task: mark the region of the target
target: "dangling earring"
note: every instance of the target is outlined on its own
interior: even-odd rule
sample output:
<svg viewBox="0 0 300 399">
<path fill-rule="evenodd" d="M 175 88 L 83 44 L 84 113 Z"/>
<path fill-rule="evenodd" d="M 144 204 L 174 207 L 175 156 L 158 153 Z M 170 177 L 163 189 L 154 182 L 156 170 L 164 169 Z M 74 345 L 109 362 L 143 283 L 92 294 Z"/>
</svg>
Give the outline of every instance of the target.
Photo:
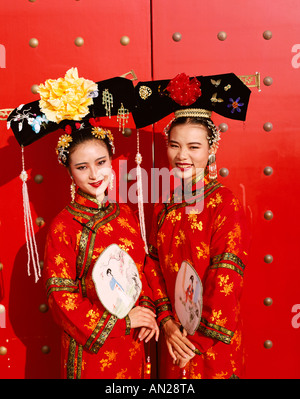
<svg viewBox="0 0 300 399">
<path fill-rule="evenodd" d="M 71 202 L 74 202 L 75 198 L 76 188 L 76 186 L 73 180 L 73 178 L 71 175 L 71 180 L 72 180 L 70 188 L 71 198 Z"/>
<path fill-rule="evenodd" d="M 211 153 L 208 158 L 209 172 L 209 179 L 212 180 L 216 179 L 217 177 L 217 170 L 216 161 L 216 157 L 214 153 Z"/>
<path fill-rule="evenodd" d="M 112 171 L 109 184 L 109 189 L 112 190 L 113 190 L 114 184 L 113 186 L 114 181 L 114 177 L 113 170 Z"/>
</svg>

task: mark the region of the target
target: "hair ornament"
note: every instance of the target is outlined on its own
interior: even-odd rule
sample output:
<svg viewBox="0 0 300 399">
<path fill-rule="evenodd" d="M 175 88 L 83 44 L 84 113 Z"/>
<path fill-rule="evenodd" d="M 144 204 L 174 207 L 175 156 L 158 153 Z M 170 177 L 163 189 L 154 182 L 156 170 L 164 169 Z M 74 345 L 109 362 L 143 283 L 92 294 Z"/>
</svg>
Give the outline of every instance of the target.
<svg viewBox="0 0 300 399">
<path fill-rule="evenodd" d="M 190 80 L 189 76 L 184 73 L 181 73 L 171 80 L 166 88 L 169 93 L 169 96 L 178 104 L 182 106 L 188 106 L 194 103 L 200 97 L 202 93 L 200 88 L 201 84 L 199 80 L 195 77 Z"/>
<path fill-rule="evenodd" d="M 69 151 L 67 149 L 70 145 L 70 144 L 73 140 L 70 134 L 65 134 L 61 136 L 60 137 L 58 141 L 56 149 L 56 153 L 58 156 L 58 162 L 63 165 L 65 165 L 67 158 L 68 153 L 69 155 Z"/>
<path fill-rule="evenodd" d="M 49 79 L 43 84 L 39 84 L 38 92 L 41 98 L 39 102 L 40 109 L 46 116 L 48 120 L 53 122 L 58 123 L 65 119 L 78 121 L 85 117 L 90 111 L 89 106 L 93 105 L 93 98 L 98 97 L 98 88 L 97 84 L 90 80 L 79 77 L 77 68 L 71 68 L 66 73 L 64 78 L 59 78 L 55 80 Z"/>
<path fill-rule="evenodd" d="M 112 148 L 113 155 L 115 153 L 114 140 L 114 139 L 113 135 L 109 129 L 105 129 L 101 127 L 97 126 L 92 128 L 91 133 L 97 138 L 103 140 L 107 137 L 109 139 L 109 143 Z"/>
</svg>

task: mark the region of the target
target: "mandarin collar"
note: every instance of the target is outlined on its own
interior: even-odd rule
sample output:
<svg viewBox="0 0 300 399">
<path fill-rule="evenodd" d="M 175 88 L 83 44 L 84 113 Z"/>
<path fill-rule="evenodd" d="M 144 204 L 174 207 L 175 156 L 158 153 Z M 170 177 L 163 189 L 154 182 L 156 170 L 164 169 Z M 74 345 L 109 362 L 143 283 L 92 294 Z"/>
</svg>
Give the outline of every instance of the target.
<svg viewBox="0 0 300 399">
<path fill-rule="evenodd" d="M 217 180 L 211 181 L 209 178 L 209 171 L 207 166 L 204 171 L 194 178 L 193 179 L 192 181 L 188 183 L 184 186 L 179 186 L 174 190 L 171 198 L 172 198 L 174 202 L 178 202 L 181 198 L 183 201 L 188 200 L 189 200 L 193 197 L 201 195 L 205 192 L 208 186 L 217 182 Z M 203 181 L 203 184 L 199 184 L 200 181 Z"/>
<path fill-rule="evenodd" d="M 196 183 L 199 183 L 202 179 L 203 183 L 203 187 L 207 186 L 210 182 L 209 175 L 208 167 L 206 167 L 199 175 L 192 179 L 192 181 L 186 184 L 186 187 L 182 186 L 182 190 L 184 193 L 184 187 L 187 193 L 188 192 L 194 192 L 194 191 L 199 189 L 199 184 Z"/>
<path fill-rule="evenodd" d="M 75 195 L 75 197 L 74 202 L 87 208 L 92 209 L 90 208 L 97 210 L 103 210 L 107 208 L 109 204 L 109 199 L 108 201 L 107 196 L 105 196 L 103 201 L 101 202 L 99 201 L 94 197 L 86 193 L 79 189 L 78 189 Z"/>
</svg>

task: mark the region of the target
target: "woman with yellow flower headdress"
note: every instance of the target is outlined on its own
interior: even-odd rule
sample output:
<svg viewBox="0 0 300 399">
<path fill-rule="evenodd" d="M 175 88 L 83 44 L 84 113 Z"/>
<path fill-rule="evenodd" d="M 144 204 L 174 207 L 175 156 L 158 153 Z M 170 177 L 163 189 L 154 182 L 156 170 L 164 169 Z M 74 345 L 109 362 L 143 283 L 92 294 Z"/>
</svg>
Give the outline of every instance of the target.
<svg viewBox="0 0 300 399">
<path fill-rule="evenodd" d="M 32 142 L 30 119 L 34 115 L 42 113 L 43 120 L 48 122 L 41 126 L 41 131 L 44 135 L 63 126 L 64 134 L 59 138 L 56 150 L 59 163 L 65 166 L 72 180 L 71 191 L 72 201 L 54 219 L 50 227 L 46 243 L 43 275 L 46 285 L 49 304 L 55 319 L 62 329 L 61 363 L 62 367 L 62 377 L 70 379 L 89 378 L 105 379 L 149 377 L 148 368 L 144 345 L 154 336 L 158 339 L 159 331 L 156 323 L 154 306 L 150 297 L 150 290 L 142 272 L 145 256 L 144 242 L 141 236 L 137 220 L 128 205 L 108 201 L 107 191 L 112 182 L 112 172 L 111 163 L 114 150 L 114 138 L 111 131 L 102 127 L 97 117 L 108 110 L 96 100 L 100 85 L 77 77 L 77 71 L 69 70 L 66 75 L 65 79 L 51 80 L 40 86 L 41 99 L 38 106 L 32 103 L 18 108 L 10 115 L 9 122 L 21 145 Z M 131 96 L 131 86 L 117 78 L 116 91 L 120 93 L 123 83 L 128 86 L 121 97 L 122 105 Z M 103 90 L 112 89 L 107 80 L 103 85 Z M 113 105 L 118 103 L 116 94 Z"/>
</svg>

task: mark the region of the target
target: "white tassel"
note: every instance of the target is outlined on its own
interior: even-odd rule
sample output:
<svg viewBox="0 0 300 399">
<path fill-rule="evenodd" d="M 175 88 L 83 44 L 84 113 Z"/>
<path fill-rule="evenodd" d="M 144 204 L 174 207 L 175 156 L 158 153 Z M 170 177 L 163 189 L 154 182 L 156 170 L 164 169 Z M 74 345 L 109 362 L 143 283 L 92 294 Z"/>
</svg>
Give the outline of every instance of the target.
<svg viewBox="0 0 300 399">
<path fill-rule="evenodd" d="M 24 149 L 22 145 L 22 171 L 19 178 L 23 181 L 22 188 L 23 203 L 24 215 L 25 237 L 26 241 L 27 253 L 28 257 L 27 262 L 27 271 L 29 276 L 31 275 L 30 270 L 30 261 L 32 260 L 35 276 L 35 281 L 36 283 L 41 275 L 39 261 L 39 257 L 36 243 L 34 230 L 31 213 L 30 206 L 27 184 L 28 175 L 25 170 L 24 155 Z"/>
<path fill-rule="evenodd" d="M 140 153 L 139 152 L 139 132 L 137 129 L 137 153 L 135 159 L 137 166 L 136 170 L 137 180 L 138 202 L 139 217 L 141 233 L 145 246 L 145 251 L 148 255 L 148 249 L 146 235 L 145 221 L 144 214 L 143 199 L 142 178 L 141 168 L 140 165 L 142 161 L 142 157 Z"/>
</svg>

